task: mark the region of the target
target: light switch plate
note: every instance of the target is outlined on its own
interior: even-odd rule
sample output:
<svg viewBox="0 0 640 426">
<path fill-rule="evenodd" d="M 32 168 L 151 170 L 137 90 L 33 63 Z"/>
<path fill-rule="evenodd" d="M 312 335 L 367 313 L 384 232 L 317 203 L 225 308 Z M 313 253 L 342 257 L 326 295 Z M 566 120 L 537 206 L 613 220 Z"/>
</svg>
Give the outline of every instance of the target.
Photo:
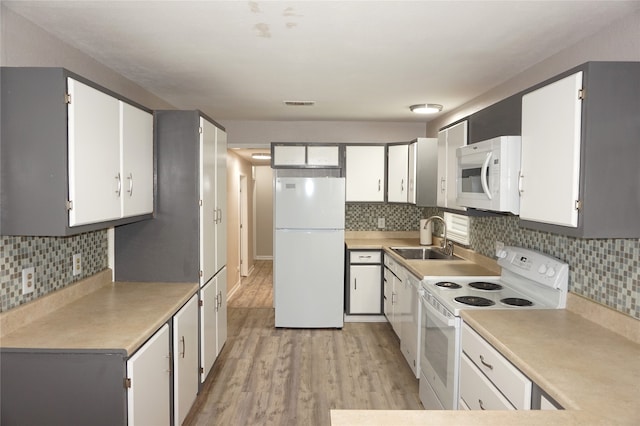
<svg viewBox="0 0 640 426">
<path fill-rule="evenodd" d="M 495 244 L 495 253 L 497 257 L 499 253 L 500 252 L 504 249 L 504 242 L 500 241 L 496 241 Z"/>
<path fill-rule="evenodd" d="M 378 219 L 377 227 L 380 229 L 381 229 L 385 228 L 385 218 L 383 217 L 379 218 Z"/>
<path fill-rule="evenodd" d="M 33 267 L 22 269 L 22 294 L 25 295 L 32 293 L 34 291 L 35 283 L 35 270 L 36 269 Z"/>
</svg>

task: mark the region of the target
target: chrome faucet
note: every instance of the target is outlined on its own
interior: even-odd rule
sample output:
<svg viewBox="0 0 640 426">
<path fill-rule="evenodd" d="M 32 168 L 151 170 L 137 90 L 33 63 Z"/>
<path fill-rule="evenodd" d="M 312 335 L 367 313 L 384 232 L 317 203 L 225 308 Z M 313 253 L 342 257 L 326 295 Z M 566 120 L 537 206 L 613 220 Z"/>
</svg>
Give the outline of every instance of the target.
<svg viewBox="0 0 640 426">
<path fill-rule="evenodd" d="M 440 216 L 435 215 L 429 217 L 426 221 L 423 228 L 427 230 L 427 226 L 432 220 L 438 219 L 442 222 L 443 226 L 443 238 L 441 244 L 441 248 L 446 255 L 451 256 L 453 255 L 453 251 L 454 247 L 453 243 L 447 240 L 447 228 L 445 220 Z"/>
</svg>

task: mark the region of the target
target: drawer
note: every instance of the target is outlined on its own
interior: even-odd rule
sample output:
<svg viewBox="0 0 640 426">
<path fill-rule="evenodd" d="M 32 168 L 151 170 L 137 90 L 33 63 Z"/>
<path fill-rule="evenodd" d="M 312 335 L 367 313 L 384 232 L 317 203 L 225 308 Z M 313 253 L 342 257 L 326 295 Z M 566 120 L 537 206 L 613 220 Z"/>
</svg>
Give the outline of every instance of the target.
<svg viewBox="0 0 640 426">
<path fill-rule="evenodd" d="M 531 404 L 532 382 L 495 349 L 470 327 L 464 323 L 462 330 L 462 350 L 477 367 L 502 393 L 517 409 L 531 409 Z"/>
<path fill-rule="evenodd" d="M 350 251 L 350 263 L 352 264 L 357 263 L 361 264 L 366 263 L 381 264 L 381 251 Z"/>
<path fill-rule="evenodd" d="M 460 398 L 470 410 L 514 410 L 515 408 L 510 403 L 475 365 L 464 353 L 461 357 L 460 376 Z"/>
</svg>

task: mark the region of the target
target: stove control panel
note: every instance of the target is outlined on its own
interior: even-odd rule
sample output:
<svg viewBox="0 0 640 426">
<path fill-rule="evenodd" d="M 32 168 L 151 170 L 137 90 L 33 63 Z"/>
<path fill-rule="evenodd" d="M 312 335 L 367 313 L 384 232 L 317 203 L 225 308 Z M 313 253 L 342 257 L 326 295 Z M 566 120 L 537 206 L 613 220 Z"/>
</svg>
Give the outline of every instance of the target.
<svg viewBox="0 0 640 426">
<path fill-rule="evenodd" d="M 518 247 L 504 247 L 498 255 L 498 264 L 505 270 L 541 284 L 552 288 L 566 290 L 568 286 L 568 264 L 556 258 L 537 251 L 527 249 Z"/>
</svg>

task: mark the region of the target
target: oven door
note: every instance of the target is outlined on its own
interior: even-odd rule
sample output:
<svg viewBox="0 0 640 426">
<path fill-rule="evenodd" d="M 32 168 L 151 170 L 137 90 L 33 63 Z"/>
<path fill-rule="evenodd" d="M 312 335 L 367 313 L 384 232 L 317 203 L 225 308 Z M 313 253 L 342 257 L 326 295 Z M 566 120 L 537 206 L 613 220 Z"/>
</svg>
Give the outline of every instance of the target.
<svg viewBox="0 0 640 426">
<path fill-rule="evenodd" d="M 447 311 L 434 297 L 427 293 L 421 298 L 422 308 L 421 335 L 421 380 L 426 380 L 425 384 L 420 385 L 421 400 L 426 409 L 458 409 L 458 374 L 460 351 L 460 318 Z M 438 400 L 434 400 L 431 394 L 433 393 Z"/>
</svg>

